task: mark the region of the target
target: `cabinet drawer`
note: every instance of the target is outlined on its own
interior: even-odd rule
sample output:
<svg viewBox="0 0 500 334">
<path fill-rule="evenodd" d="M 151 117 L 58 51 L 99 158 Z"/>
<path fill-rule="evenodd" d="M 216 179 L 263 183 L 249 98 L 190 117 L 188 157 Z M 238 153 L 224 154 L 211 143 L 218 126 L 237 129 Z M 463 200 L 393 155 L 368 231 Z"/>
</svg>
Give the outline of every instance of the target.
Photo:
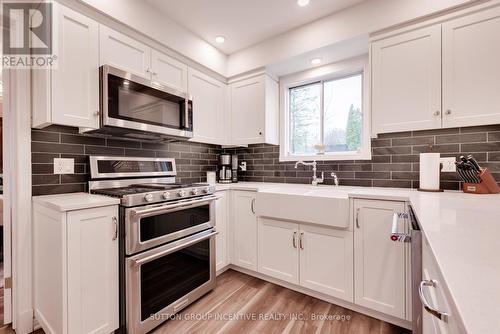
<svg viewBox="0 0 500 334">
<path fill-rule="evenodd" d="M 466 332 L 459 318 L 455 307 L 451 300 L 451 296 L 446 286 L 430 248 L 426 240 L 424 240 L 422 254 L 422 281 L 432 282 L 433 286 L 427 285 L 422 287 L 423 296 L 429 306 L 447 314 L 441 320 L 436 316 L 433 315 L 424 308 L 422 317 L 424 333 L 448 333 L 452 334 L 457 333 L 464 333 Z"/>
</svg>

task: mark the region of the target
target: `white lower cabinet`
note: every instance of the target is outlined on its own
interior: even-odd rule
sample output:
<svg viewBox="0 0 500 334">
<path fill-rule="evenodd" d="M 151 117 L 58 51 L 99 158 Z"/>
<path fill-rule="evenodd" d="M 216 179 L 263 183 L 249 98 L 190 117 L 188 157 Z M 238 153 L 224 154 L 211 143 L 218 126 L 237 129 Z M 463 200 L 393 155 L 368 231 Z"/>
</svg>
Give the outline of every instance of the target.
<svg viewBox="0 0 500 334">
<path fill-rule="evenodd" d="M 299 225 L 298 224 L 265 218 L 258 217 L 258 272 L 295 284 L 299 284 L 299 264 L 298 257 L 299 253 L 298 242 Z"/>
<path fill-rule="evenodd" d="M 219 197 L 216 201 L 215 205 L 216 209 L 216 230 L 218 233 L 216 237 L 216 269 L 217 271 L 227 266 L 228 264 L 228 252 L 227 248 L 228 242 L 228 219 L 229 201 L 227 191 L 221 191 L 216 193 Z"/>
<path fill-rule="evenodd" d="M 423 334 L 445 334 L 464 333 L 466 332 L 460 318 L 457 315 L 457 310 L 453 307 L 453 303 L 449 302 L 451 300 L 451 296 L 440 273 L 438 265 L 433 256 L 429 245 L 424 237 L 422 243 L 422 279 L 433 284 L 426 284 L 423 288 L 423 293 L 424 301 L 428 306 L 433 308 L 440 312 L 446 313 L 447 317 L 438 318 L 424 309 L 422 311 L 422 320 Z"/>
<path fill-rule="evenodd" d="M 46 333 L 55 334 L 111 334 L 119 326 L 119 311 L 118 232 L 118 207 L 114 205 L 88 209 L 62 212 L 34 203 L 33 208 L 34 232 L 34 300 L 35 316 Z"/>
<path fill-rule="evenodd" d="M 344 300 L 353 302 L 353 256 L 352 231 L 334 229 L 295 223 L 272 219 L 259 217 L 258 222 L 258 267 L 260 273 L 311 289 Z"/>
<path fill-rule="evenodd" d="M 232 211 L 231 220 L 232 228 L 231 257 L 230 259 L 231 263 L 250 270 L 257 271 L 257 218 L 255 214 L 255 205 L 256 193 L 251 191 L 233 191 L 232 198 Z"/>
<path fill-rule="evenodd" d="M 368 200 L 354 200 L 354 248 L 355 296 L 354 300 L 356 304 L 390 315 L 403 319 L 406 319 L 406 298 L 407 260 L 408 244 L 390 241 L 390 235 L 394 212 L 404 213 L 407 205 L 403 202 Z M 408 226 L 400 226 L 400 231 L 407 230 Z"/>
<path fill-rule="evenodd" d="M 340 230 L 309 225 L 300 225 L 299 245 L 300 249 L 300 285 L 307 288 L 341 299 L 353 302 L 353 235 L 352 231 L 346 230 Z"/>
</svg>

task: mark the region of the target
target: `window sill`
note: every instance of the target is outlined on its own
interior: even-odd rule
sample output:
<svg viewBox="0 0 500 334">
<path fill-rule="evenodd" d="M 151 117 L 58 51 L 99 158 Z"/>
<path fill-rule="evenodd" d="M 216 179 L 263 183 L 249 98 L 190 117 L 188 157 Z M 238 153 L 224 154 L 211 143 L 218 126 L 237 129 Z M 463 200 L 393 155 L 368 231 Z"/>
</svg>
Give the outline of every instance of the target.
<svg viewBox="0 0 500 334">
<path fill-rule="evenodd" d="M 336 154 L 314 155 L 308 155 L 306 156 L 296 155 L 290 156 L 292 155 L 284 156 L 280 155 L 279 162 L 290 162 L 302 160 L 305 161 L 313 160 L 318 161 L 334 161 L 357 160 L 371 160 L 372 156 L 370 153 L 363 154 L 361 153 L 355 153 L 351 154 Z"/>
</svg>

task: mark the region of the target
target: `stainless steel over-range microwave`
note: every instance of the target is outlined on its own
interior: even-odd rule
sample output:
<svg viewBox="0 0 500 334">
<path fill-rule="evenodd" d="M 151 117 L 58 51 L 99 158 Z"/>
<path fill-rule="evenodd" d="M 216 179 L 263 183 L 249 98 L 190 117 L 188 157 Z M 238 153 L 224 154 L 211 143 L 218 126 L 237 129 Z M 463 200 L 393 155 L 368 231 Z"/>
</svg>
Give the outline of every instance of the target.
<svg viewBox="0 0 500 334">
<path fill-rule="evenodd" d="M 153 80 L 149 80 L 108 65 L 100 66 L 100 129 L 91 132 L 147 140 L 155 140 L 167 138 L 181 138 L 188 139 L 193 136 L 193 116 L 192 99 L 190 95 L 159 83 Z"/>
</svg>

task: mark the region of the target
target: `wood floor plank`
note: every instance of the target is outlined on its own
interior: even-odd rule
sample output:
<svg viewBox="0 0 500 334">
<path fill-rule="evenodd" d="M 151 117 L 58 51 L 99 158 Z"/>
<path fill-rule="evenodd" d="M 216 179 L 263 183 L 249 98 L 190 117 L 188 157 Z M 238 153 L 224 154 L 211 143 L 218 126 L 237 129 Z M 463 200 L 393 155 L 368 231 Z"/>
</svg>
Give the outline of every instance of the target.
<svg viewBox="0 0 500 334">
<path fill-rule="evenodd" d="M 272 334 L 408 334 L 410 331 L 379 320 L 303 294 L 244 274 L 229 270 L 220 276 L 215 290 L 190 306 L 180 313 L 180 320 L 169 320 L 153 332 L 157 334 L 167 334 L 171 333 L 180 334 L 231 334 L 235 333 Z M 182 317 L 198 314 L 205 316 L 197 320 L 187 320 Z"/>
</svg>

